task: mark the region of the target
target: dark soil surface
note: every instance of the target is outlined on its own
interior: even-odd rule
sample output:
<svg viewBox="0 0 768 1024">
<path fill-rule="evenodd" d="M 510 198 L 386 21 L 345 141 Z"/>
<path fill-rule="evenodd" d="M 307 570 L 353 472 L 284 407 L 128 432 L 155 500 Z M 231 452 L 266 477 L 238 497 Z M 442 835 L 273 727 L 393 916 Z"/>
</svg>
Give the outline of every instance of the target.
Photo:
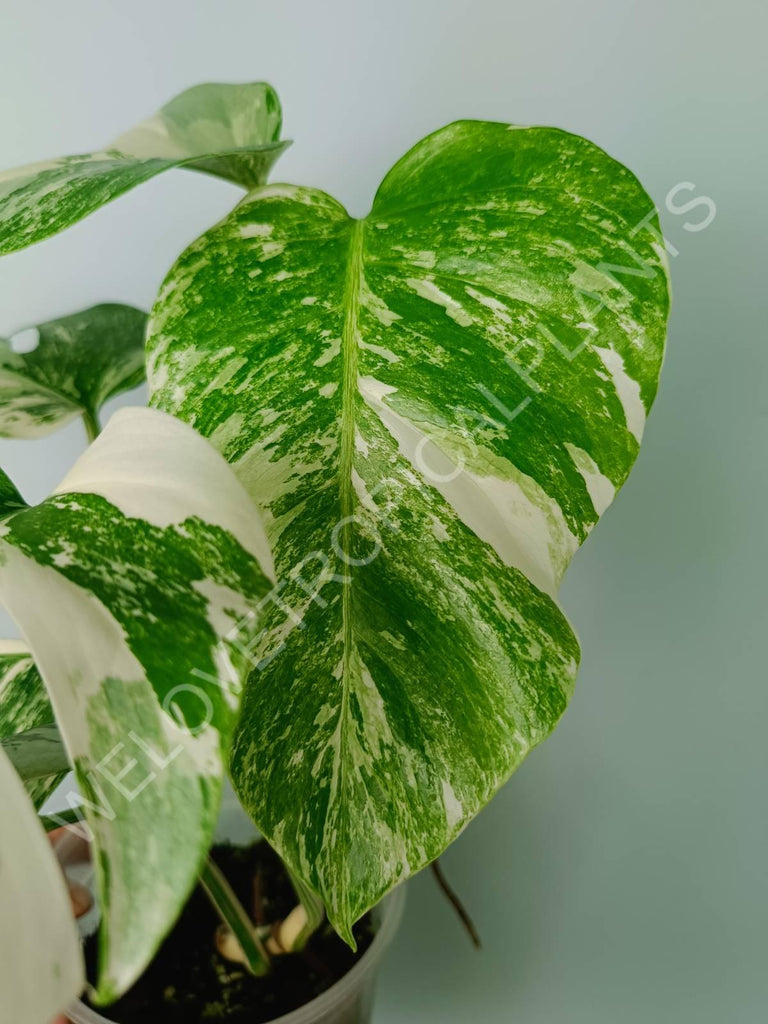
<svg viewBox="0 0 768 1024">
<path fill-rule="evenodd" d="M 273 969 L 267 977 L 255 978 L 243 968 L 221 958 L 215 950 L 214 935 L 220 920 L 200 887 L 193 894 L 174 929 L 141 979 L 122 999 L 100 1012 L 118 1024 L 263 1024 L 300 1007 L 329 988 L 353 967 L 372 943 L 373 928 L 369 915 L 354 927 L 359 950 L 355 954 L 326 924 L 315 934 L 302 953 L 273 957 Z M 247 849 L 226 845 L 214 847 L 212 854 L 244 906 L 261 923 L 267 924 L 284 919 L 298 901 L 280 861 L 266 843 L 259 843 Z M 85 945 L 89 979 L 95 977 L 97 941 L 93 936 Z"/>
</svg>

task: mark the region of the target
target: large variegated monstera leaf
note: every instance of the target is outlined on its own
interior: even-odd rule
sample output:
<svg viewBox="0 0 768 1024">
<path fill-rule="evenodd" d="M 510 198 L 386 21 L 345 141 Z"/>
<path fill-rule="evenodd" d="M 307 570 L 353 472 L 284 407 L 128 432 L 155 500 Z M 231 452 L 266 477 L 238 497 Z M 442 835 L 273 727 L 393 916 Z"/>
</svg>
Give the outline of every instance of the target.
<svg viewBox="0 0 768 1024">
<path fill-rule="evenodd" d="M 263 183 L 276 160 L 289 143 L 280 140 L 282 113 L 276 92 L 266 83 L 233 84 L 211 83 L 193 87 L 173 99 L 157 113 L 101 150 L 0 172 L 0 254 L 12 252 L 56 234 L 132 188 L 170 168 L 185 167 L 219 176 L 248 188 Z"/>
<path fill-rule="evenodd" d="M 144 379 L 144 332 L 147 315 L 140 310 L 123 304 L 103 304 L 22 331 L 9 340 L 0 338 L 0 436 L 26 439 L 42 437 L 64 426 L 77 417 L 83 418 L 90 437 L 98 434 L 98 414 L 107 400 L 140 384 Z M 20 338 L 30 346 L 27 351 L 18 351 L 13 343 Z"/>
<path fill-rule="evenodd" d="M 212 838 L 246 662 L 244 641 L 256 627 L 261 602 L 269 590 L 274 572 L 268 547 L 251 500 L 221 456 L 186 424 L 153 410 L 131 409 L 117 414 L 52 496 L 37 507 L 8 512 L 0 525 L 0 597 L 25 637 L 45 684 L 85 801 L 84 810 L 96 844 L 96 863 L 103 917 L 98 1001 L 110 1001 L 136 979 L 169 929 L 195 881 Z"/>
<path fill-rule="evenodd" d="M 351 940 L 351 923 L 393 886 L 437 857 L 557 722 L 571 695 L 579 654 L 577 641 L 555 599 L 566 566 L 629 473 L 658 383 L 668 306 L 667 280 L 653 204 L 632 174 L 587 140 L 554 129 L 459 121 L 422 141 L 387 174 L 368 217 L 355 221 L 334 198 L 313 189 L 278 184 L 255 190 L 222 222 L 193 244 L 173 267 L 149 320 L 149 375 L 154 404 L 193 423 L 227 457 L 263 512 L 280 582 L 268 631 L 246 693 L 232 761 L 234 784 L 259 826 L 296 873 L 321 895 L 339 932 Z"/>
</svg>

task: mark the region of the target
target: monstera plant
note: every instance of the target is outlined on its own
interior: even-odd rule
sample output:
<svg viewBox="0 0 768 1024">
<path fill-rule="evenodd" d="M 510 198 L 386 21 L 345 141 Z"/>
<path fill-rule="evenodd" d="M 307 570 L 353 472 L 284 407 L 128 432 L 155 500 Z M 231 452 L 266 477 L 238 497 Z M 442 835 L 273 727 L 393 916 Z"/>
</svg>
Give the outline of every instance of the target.
<svg viewBox="0 0 768 1024">
<path fill-rule="evenodd" d="M 0 479 L 0 595 L 26 639 L 0 647 L 0 736 L 37 806 L 71 764 L 93 838 L 103 925 L 95 1001 L 108 1004 L 136 980 L 172 925 L 205 863 L 227 770 L 242 804 L 287 867 L 306 908 L 321 902 L 338 934 L 353 944 L 352 925 L 393 887 L 437 858 L 556 724 L 572 694 L 580 647 L 556 597 L 567 565 L 630 473 L 656 391 L 665 339 L 669 287 L 653 204 L 634 176 L 590 141 L 557 129 L 471 121 L 453 123 L 416 144 L 387 174 L 365 219 L 353 219 L 338 201 L 314 188 L 265 182 L 282 149 L 280 105 L 272 88 L 259 84 L 192 88 L 106 149 L 0 175 L 0 252 L 12 252 L 51 235 L 162 170 L 181 167 L 224 177 L 248 191 L 231 213 L 185 250 L 162 284 L 149 317 L 123 306 L 103 306 L 39 326 L 32 351 L 0 345 L 0 434 L 37 437 L 81 414 L 93 443 L 51 498 L 30 509 L 7 478 Z M 47 965 L 44 985 L 23 942 L 0 962 L 0 998 L 17 1020 L 42 1020 L 82 988 L 82 969 L 51 857 L 17 778 L 0 755 L 0 781 L 15 825 L 0 834 L 0 890 L 18 920 L 58 917 L 47 949 L 35 935 L 35 952 Z M 103 401 L 141 380 L 145 346 L 151 408 L 121 411 L 97 437 Z"/>
</svg>

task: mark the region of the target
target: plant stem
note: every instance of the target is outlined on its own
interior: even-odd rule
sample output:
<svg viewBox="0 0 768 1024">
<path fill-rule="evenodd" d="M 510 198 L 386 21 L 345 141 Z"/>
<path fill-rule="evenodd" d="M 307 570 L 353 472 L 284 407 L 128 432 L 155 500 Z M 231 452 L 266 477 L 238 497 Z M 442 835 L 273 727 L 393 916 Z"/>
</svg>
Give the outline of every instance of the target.
<svg viewBox="0 0 768 1024">
<path fill-rule="evenodd" d="M 225 877 L 213 860 L 209 857 L 205 864 L 201 875 L 200 882 L 223 921 L 229 928 L 239 943 L 250 969 L 255 976 L 263 976 L 271 970 L 269 957 L 257 934 L 253 923 L 242 906 Z"/>
<path fill-rule="evenodd" d="M 306 914 L 306 922 L 290 945 L 288 952 L 298 952 L 302 951 L 311 937 L 325 921 L 325 909 L 321 900 L 306 884 L 285 865 L 295 892 Z"/>
<path fill-rule="evenodd" d="M 453 907 L 465 928 L 476 950 L 482 949 L 482 943 L 476 928 L 468 912 L 457 895 L 448 882 L 442 871 L 439 860 L 435 860 L 431 866 L 438 884 Z"/>
<path fill-rule="evenodd" d="M 0 740 L 0 746 L 9 758 L 20 778 L 24 781 L 66 773 L 72 769 L 57 726 L 53 724 L 40 727 Z"/>
<path fill-rule="evenodd" d="M 91 410 L 84 410 L 82 416 L 88 440 L 90 444 L 98 437 L 101 431 L 101 426 L 99 422 L 97 414 Z"/>
</svg>

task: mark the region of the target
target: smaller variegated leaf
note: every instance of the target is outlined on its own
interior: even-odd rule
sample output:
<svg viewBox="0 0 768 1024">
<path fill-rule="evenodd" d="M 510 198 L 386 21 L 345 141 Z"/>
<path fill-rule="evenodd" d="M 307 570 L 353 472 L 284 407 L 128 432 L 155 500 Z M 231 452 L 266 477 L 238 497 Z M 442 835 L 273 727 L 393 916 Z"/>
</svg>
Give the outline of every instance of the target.
<svg viewBox="0 0 768 1024">
<path fill-rule="evenodd" d="M 273 570 L 267 543 L 251 501 L 223 459 L 189 427 L 174 418 L 144 408 L 118 412 L 49 500 L 7 518 L 0 527 L 0 596 L 27 640 L 47 689 L 85 801 L 84 812 L 96 843 L 95 860 L 103 918 L 97 1002 L 110 1002 L 135 981 L 170 928 L 196 880 L 213 836 L 230 739 L 238 712 L 245 639 L 254 630 Z"/>
<path fill-rule="evenodd" d="M 22 642 L 11 640 L 0 641 L 0 741 L 42 726 L 53 724 L 55 720 L 47 692 L 28 648 Z M 47 777 L 31 779 L 25 782 L 26 789 L 38 810 L 65 777 L 60 774 Z"/>
<path fill-rule="evenodd" d="M 274 162 L 290 143 L 280 140 L 282 116 L 277 93 L 266 83 L 229 84 L 212 83 L 195 86 L 171 100 L 158 113 L 116 139 L 106 149 L 87 154 L 65 157 L 0 173 L 0 254 L 16 251 L 59 232 L 143 182 L 170 168 L 185 167 L 215 175 L 249 188 L 264 182 Z"/>
<path fill-rule="evenodd" d="M 76 417 L 83 416 L 90 434 L 96 434 L 99 411 L 107 400 L 140 384 L 144 379 L 144 335 L 147 314 L 131 306 L 119 304 L 102 304 L 18 333 L 11 340 L 0 339 L 0 436 L 25 439 L 42 437 L 64 426 Z M 29 351 L 18 351 L 14 340 L 23 336 Z"/>
<path fill-rule="evenodd" d="M 0 805 L 4 819 L 0 832 L 0 906 L 2 910 L 3 943 L 0 958 L 0 1005 L 2 1020 L 11 1024 L 47 1024 L 81 992 L 84 984 L 84 970 L 79 941 L 63 876 L 33 807 L 5 753 L 0 748 Z"/>
</svg>

